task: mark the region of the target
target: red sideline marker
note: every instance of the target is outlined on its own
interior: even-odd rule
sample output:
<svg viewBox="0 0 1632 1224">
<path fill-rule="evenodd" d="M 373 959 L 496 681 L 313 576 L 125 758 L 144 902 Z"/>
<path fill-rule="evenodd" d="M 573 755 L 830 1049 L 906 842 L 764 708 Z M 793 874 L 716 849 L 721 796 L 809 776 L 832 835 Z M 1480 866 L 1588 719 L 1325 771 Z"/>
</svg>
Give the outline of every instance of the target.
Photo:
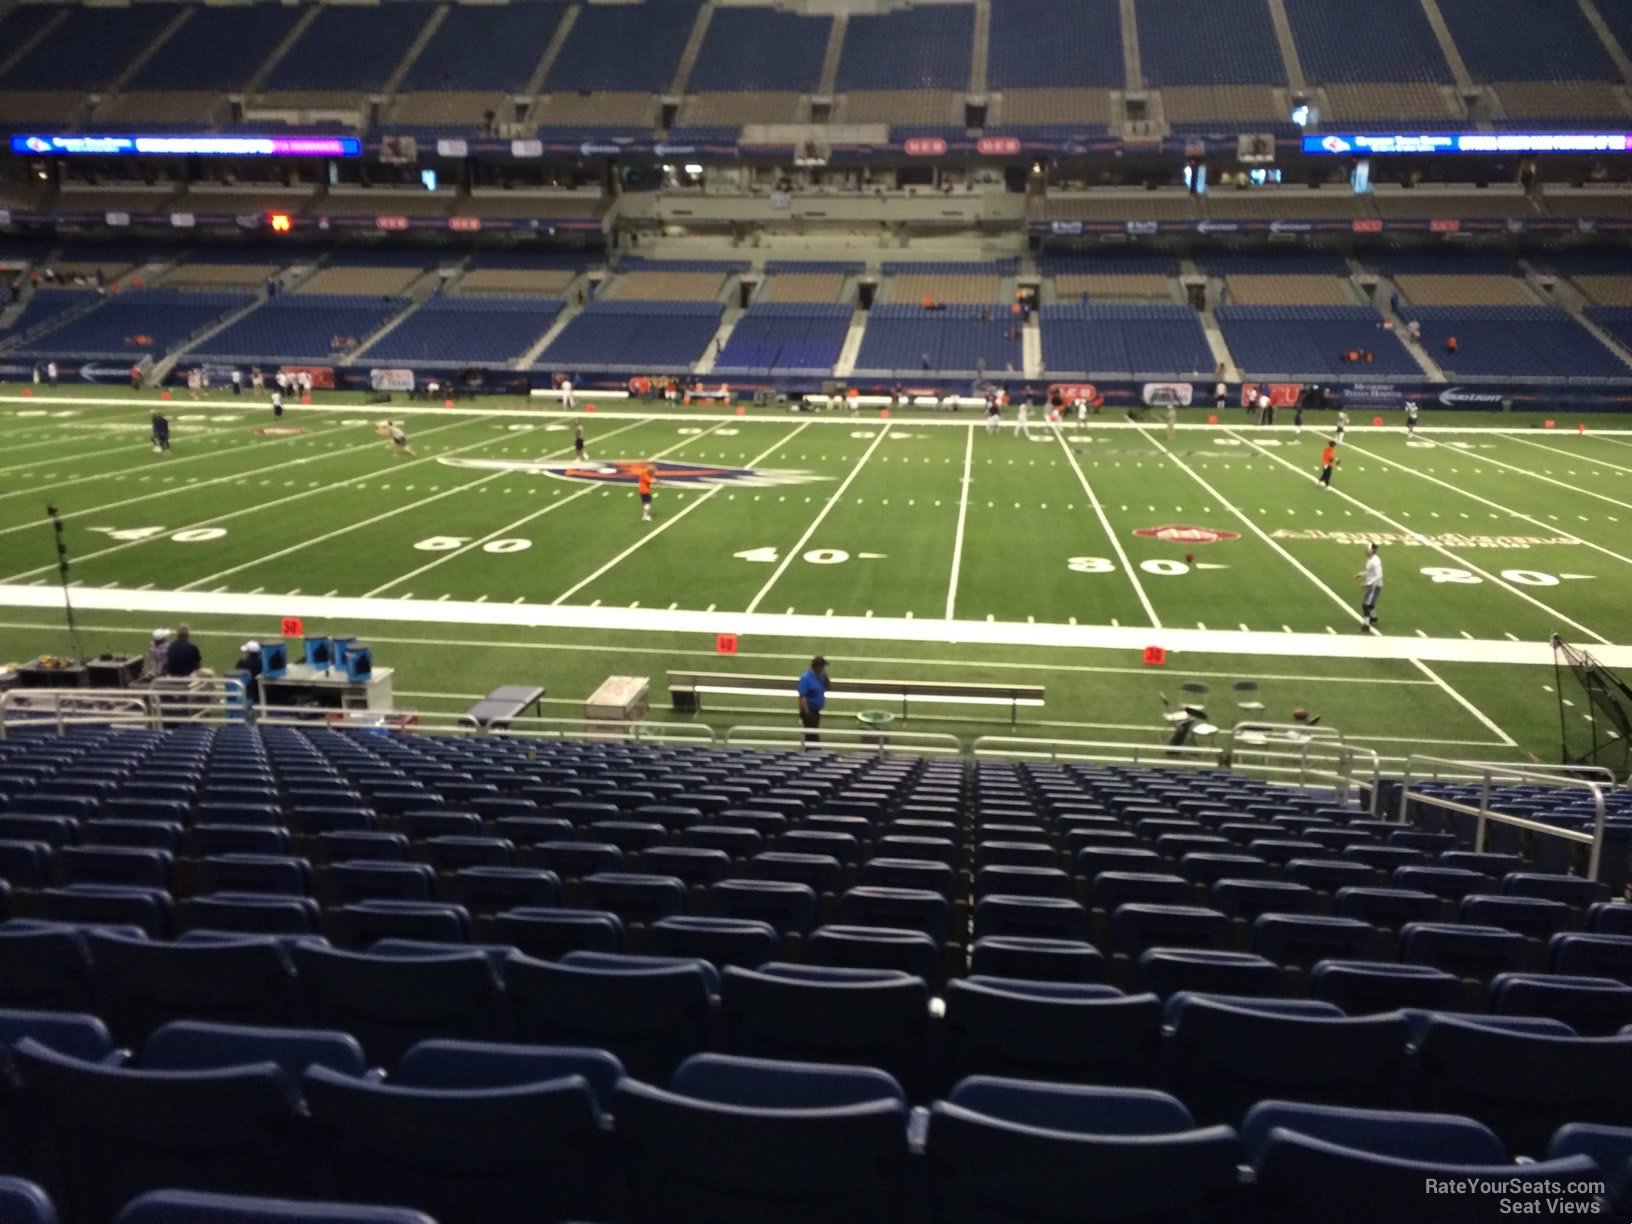
<svg viewBox="0 0 1632 1224">
<path fill-rule="evenodd" d="M 1219 422 L 1219 418 L 1215 415 L 1210 415 L 1208 418 L 1208 424 L 1213 425 L 1217 425 Z"/>
<path fill-rule="evenodd" d="M 1383 426 L 1383 419 L 1379 416 L 1373 418 L 1371 422 L 1373 426 Z"/>
<path fill-rule="evenodd" d="M 745 415 L 746 410 L 744 406 L 738 405 L 735 410 L 735 414 L 739 416 Z"/>
<path fill-rule="evenodd" d="M 1548 419 L 1544 421 L 1543 426 L 1546 429 L 1554 429 L 1556 422 L 1552 419 Z"/>
<path fill-rule="evenodd" d="M 1155 645 L 1144 648 L 1142 655 L 1142 662 L 1148 666 L 1165 666 L 1166 656 L 1165 648 Z"/>
<path fill-rule="evenodd" d="M 597 412 L 596 405 L 592 404 L 588 404 L 586 407 L 586 412 L 591 413 Z"/>
</svg>

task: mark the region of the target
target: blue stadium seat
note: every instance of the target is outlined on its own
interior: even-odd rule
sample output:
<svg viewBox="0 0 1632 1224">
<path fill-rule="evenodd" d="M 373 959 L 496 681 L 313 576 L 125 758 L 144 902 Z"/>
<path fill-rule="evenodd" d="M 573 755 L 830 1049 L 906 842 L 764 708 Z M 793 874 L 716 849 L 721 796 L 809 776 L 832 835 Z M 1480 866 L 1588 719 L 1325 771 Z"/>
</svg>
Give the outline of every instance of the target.
<svg viewBox="0 0 1632 1224">
<path fill-rule="evenodd" d="M 283 935 L 317 934 L 321 924 L 321 912 L 315 900 L 305 897 L 241 893 L 216 893 L 192 898 L 183 908 L 184 925 L 189 930 L 235 931 L 250 934 Z"/>
<path fill-rule="evenodd" d="M 469 913 L 462 906 L 427 901 L 371 900 L 344 906 L 338 911 L 338 928 L 344 932 L 344 944 L 362 951 L 382 939 L 399 938 L 454 945 L 470 943 L 472 936 L 472 923 Z"/>
<path fill-rule="evenodd" d="M 1380 1106 L 1392 1103 L 1406 1051 L 1406 1021 L 1399 1013 L 1349 1019 L 1327 1004 L 1328 1014 L 1282 1014 L 1246 999 L 1233 1003 L 1205 996 L 1180 994 L 1168 1003 L 1174 1021 L 1171 1043 L 1173 1089 L 1202 1122 L 1219 1121 L 1235 1124 L 1256 1101 L 1272 1098 L 1345 1105 Z"/>
<path fill-rule="evenodd" d="M 341 905 L 370 900 L 388 900 L 429 901 L 435 897 L 436 873 L 429 865 L 415 863 L 353 860 L 331 864 L 327 871 L 328 886 L 335 903 Z"/>
<path fill-rule="evenodd" d="M 1432 1009 L 1458 1007 L 1464 1000 L 1464 985 L 1456 976 L 1430 966 L 1366 960 L 1324 959 L 1315 964 L 1309 972 L 1309 992 L 1312 998 L 1332 1003 L 1350 1015 L 1363 1015 L 1409 1007 Z"/>
<path fill-rule="evenodd" d="M 1632 1037 L 1594 1038 L 1544 1035 L 1504 1030 L 1458 1018 L 1436 1016 L 1422 1028 L 1414 1060 L 1414 1102 L 1419 1108 L 1464 1114 L 1487 1124 L 1518 1155 L 1541 1155 L 1554 1129 L 1568 1122 L 1593 1122 L 1619 1126 L 1632 1125 Z"/>
<path fill-rule="evenodd" d="M 1632 935 L 1583 934 L 1561 933 L 1553 937 L 1549 944 L 1550 969 L 1556 973 L 1590 976 L 1612 977 L 1632 986 Z"/>
<path fill-rule="evenodd" d="M 18 1177 L 0 1175 L 0 1220 L 7 1224 L 58 1224 L 58 1217 L 51 1199 L 40 1186 Z"/>
<path fill-rule="evenodd" d="M 1508 895 L 1537 897 L 1561 901 L 1571 905 L 1582 907 L 1609 899 L 1609 887 L 1601 882 L 1559 874 L 1514 872 L 1503 878 L 1501 891 Z"/>
<path fill-rule="evenodd" d="M 141 1046 L 140 1065 L 147 1070 L 204 1071 L 271 1062 L 279 1066 L 294 1081 L 311 1065 L 322 1065 L 345 1075 L 362 1076 L 370 1069 L 361 1046 L 348 1033 L 290 1027 L 261 1027 L 179 1019 L 165 1024 L 147 1037 Z"/>
<path fill-rule="evenodd" d="M 576 1074 L 522 1081 L 501 1087 L 412 1086 L 348 1076 L 314 1066 L 301 1081 L 315 1127 L 333 1163 L 338 1188 L 347 1199 L 404 1203 L 429 1213 L 441 1224 L 526 1224 L 530 1221 L 592 1216 L 599 1212 L 598 1170 L 602 1145 L 601 1115 L 587 1080 Z"/>
<path fill-rule="evenodd" d="M 143 1194 L 125 1207 L 113 1224 L 438 1224 L 427 1215 L 405 1208 L 217 1194 L 178 1190 L 164 1190 Z"/>
<path fill-rule="evenodd" d="M 307 860 L 295 857 L 251 854 L 223 854 L 204 858 L 197 881 L 196 891 L 203 893 L 233 892 L 305 896 L 311 893 L 311 868 Z"/>
<path fill-rule="evenodd" d="M 1264 914 L 1253 923 L 1253 948 L 1259 954 L 1278 964 L 1309 968 L 1319 961 L 1329 959 L 1370 959 L 1375 957 L 1378 944 L 1378 928 L 1360 920 L 1336 916 Z"/>
<path fill-rule="evenodd" d="M 1629 1194 L 1632 1190 L 1632 1128 L 1614 1127 L 1583 1123 L 1573 1123 L 1561 1127 L 1551 1139 L 1545 1156 L 1550 1161 L 1583 1154 L 1595 1163 L 1605 1176 L 1607 1193 L 1604 1197 L 1609 1211 L 1617 1215 L 1626 1214 Z"/>
<path fill-rule="evenodd" d="M 163 938 L 169 934 L 172 924 L 172 905 L 170 893 L 157 889 L 95 884 L 72 884 L 59 888 L 46 889 L 39 893 L 37 911 L 40 917 L 50 920 L 92 925 L 137 927 L 151 938 Z"/>
<path fill-rule="evenodd" d="M 174 857 L 165 850 L 82 845 L 60 847 L 53 857 L 53 868 L 63 884 L 103 884 L 165 890 L 169 889 L 174 868 Z"/>
<path fill-rule="evenodd" d="M 610 1107 L 612 1090 L 626 1072 L 619 1060 L 604 1050 L 585 1047 L 429 1040 L 414 1045 L 391 1072 L 390 1083 L 429 1089 L 505 1088 L 574 1076 L 583 1077 L 602 1112 Z"/>
<path fill-rule="evenodd" d="M 104 1004 L 84 932 L 65 924 L 13 921 L 0 925 L 0 1006 L 18 1008 L 96 1013 Z"/>
<path fill-rule="evenodd" d="M 34 1099 L 57 1160 L 75 1174 L 62 1188 L 64 1212 L 70 1220 L 108 1220 L 135 1195 L 183 1182 L 202 1190 L 298 1197 L 311 1191 L 310 1165 L 297 1138 L 301 1096 L 287 1074 L 267 1063 L 203 1072 L 138 1071 L 74 1060 L 25 1038 L 13 1050 L 24 1085 Z"/>
<path fill-rule="evenodd" d="M 527 955 L 541 959 L 550 959 L 578 950 L 614 953 L 622 951 L 624 930 L 621 920 L 614 913 L 547 907 L 519 907 L 498 913 L 494 921 L 494 938 L 514 946 Z"/>
<path fill-rule="evenodd" d="M 1494 977 L 1490 984 L 1490 1009 L 1494 1014 L 1548 1017 L 1561 1020 L 1582 1036 L 1612 1036 L 1632 1022 L 1632 986 L 1613 978 L 1585 977 L 1557 974 L 1502 973 Z"/>
<path fill-rule="evenodd" d="M 456 900 L 473 914 L 490 914 L 519 907 L 556 905 L 560 897 L 560 881 L 553 873 L 540 869 L 506 866 L 466 866 L 454 872 L 453 891 Z"/>
<path fill-rule="evenodd" d="M 1008 935 L 985 935 L 975 939 L 971 957 L 970 974 L 1004 978 L 1086 983 L 1106 981 L 1110 967 L 1101 952 L 1084 940 L 1068 940 Z"/>
<path fill-rule="evenodd" d="M 1560 931 L 1574 925 L 1571 909 L 1565 903 L 1541 898 L 1485 894 L 1470 894 L 1462 899 L 1459 912 L 1460 921 L 1467 924 L 1499 927 L 1545 942 Z"/>
<path fill-rule="evenodd" d="M 625 872 L 598 872 L 586 876 L 579 882 L 578 903 L 589 908 L 615 913 L 626 923 L 636 923 L 648 926 L 660 919 L 685 913 L 689 893 L 684 882 L 672 876 Z"/>
<path fill-rule="evenodd" d="M 956 979 L 946 985 L 943 1029 L 949 1080 L 982 1074 L 1086 1083 L 1147 1085 L 1153 1082 L 1161 1036 L 1161 1005 L 1154 995 L 1123 996 L 1112 987 L 1096 984 L 981 978 Z"/>
<path fill-rule="evenodd" d="M 597 953 L 573 952 L 555 964 L 512 954 L 503 968 L 513 1010 L 516 1036 L 525 1041 L 588 1046 L 609 1050 L 635 1076 L 663 1083 L 685 1057 L 706 1047 L 711 1019 L 711 987 L 714 970 L 703 961 L 677 958 L 620 957 Z"/>
<path fill-rule="evenodd" d="M 1138 987 L 1164 997 L 1183 991 L 1197 991 L 1249 996 L 1277 996 L 1285 990 L 1285 973 L 1279 965 L 1256 954 L 1228 951 L 1165 947 L 1147 948 L 1137 959 L 1135 975 Z"/>
<path fill-rule="evenodd" d="M 169 1020 L 181 1018 L 255 1024 L 288 1024 L 298 1019 L 300 1004 L 293 965 L 275 938 L 249 936 L 206 942 L 155 942 L 106 931 L 94 931 L 87 934 L 90 951 L 111 1006 L 109 1019 L 120 1041 L 136 1045 Z"/>
<path fill-rule="evenodd" d="M 804 940 L 804 959 L 807 964 L 852 968 L 893 969 L 921 978 L 938 988 L 946 975 L 946 959 L 943 946 L 921 931 L 902 928 L 840 924 L 820 926 Z"/>
<path fill-rule="evenodd" d="M 1317 1219 L 1338 1224 L 1359 1224 L 1379 1218 L 1411 1219 L 1421 1212 L 1427 1184 L 1456 1182 L 1502 1184 L 1504 1198 L 1515 1204 L 1545 1198 L 1552 1183 L 1578 1181 L 1591 1176 L 1596 1167 L 1586 1156 L 1526 1165 L 1508 1163 L 1472 1164 L 1382 1155 L 1310 1137 L 1282 1128 L 1272 1133 L 1254 1163 L 1265 1200 L 1280 1207 L 1286 1219 Z M 1472 1224 L 1500 1218 L 1488 1196 L 1447 1194 L 1435 1197 L 1431 1215 L 1436 1224 Z"/>
<path fill-rule="evenodd" d="M 965 1224 L 1001 1219 L 1022 1219 L 1048 1224 L 1082 1221 L 1104 1224 L 1128 1220 L 1201 1220 L 1232 1209 L 1242 1148 L 1233 1130 L 1224 1126 L 1196 1129 L 1183 1105 L 1162 1093 L 979 1079 L 959 1083 L 949 1099 L 933 1106 L 925 1148 L 936 1220 Z"/>
<path fill-rule="evenodd" d="M 1432 965 L 1462 977 L 1485 981 L 1496 973 L 1524 970 L 1528 944 L 1523 936 L 1499 927 L 1476 926 L 1464 924 L 1408 923 L 1399 931 L 1399 949 L 1402 962 Z"/>
<path fill-rule="evenodd" d="M 928 988 L 923 980 L 897 971 L 791 965 L 774 962 L 754 971 L 730 966 L 722 972 L 720 1017 L 725 1050 L 749 1056 L 876 1066 L 894 1076 L 913 1100 L 921 1099 L 927 1086 L 926 1043 L 930 1029 Z"/>
<path fill-rule="evenodd" d="M 708 1220 L 717 1224 L 760 1224 L 772 1218 L 784 1224 L 826 1224 L 839 1218 L 855 1224 L 897 1224 L 905 1218 L 908 1196 L 907 1108 L 898 1088 L 890 1095 L 882 1084 L 875 1100 L 834 1106 L 806 1105 L 824 1090 L 807 1086 L 810 1077 L 777 1076 L 775 1084 L 787 1106 L 748 1106 L 665 1090 L 631 1080 L 622 1081 L 615 1092 L 616 1146 L 630 1185 L 630 1219 L 637 1224 L 660 1224 L 673 1220 Z M 710 1077 L 687 1078 L 691 1092 L 707 1091 Z"/>
<path fill-rule="evenodd" d="M 107 1028 L 98 1017 L 86 1013 L 25 1010 L 0 1010 L 0 1046 L 7 1048 L 26 1037 L 57 1052 L 82 1061 L 93 1062 L 107 1060 L 114 1051 L 113 1040 Z"/>
<path fill-rule="evenodd" d="M 806 934 L 816 926 L 817 894 L 810 885 L 786 880 L 722 880 L 710 888 L 710 903 L 715 916 L 765 921 L 785 935 L 789 933 Z"/>
<path fill-rule="evenodd" d="M 382 956 L 348 952 L 301 943 L 290 949 L 313 1022 L 354 1034 L 374 1062 L 390 1064 L 415 1042 L 431 1037 L 488 1039 L 499 1035 L 504 986 L 486 953 L 478 950 L 451 950 L 446 954 L 415 957 Z"/>
</svg>

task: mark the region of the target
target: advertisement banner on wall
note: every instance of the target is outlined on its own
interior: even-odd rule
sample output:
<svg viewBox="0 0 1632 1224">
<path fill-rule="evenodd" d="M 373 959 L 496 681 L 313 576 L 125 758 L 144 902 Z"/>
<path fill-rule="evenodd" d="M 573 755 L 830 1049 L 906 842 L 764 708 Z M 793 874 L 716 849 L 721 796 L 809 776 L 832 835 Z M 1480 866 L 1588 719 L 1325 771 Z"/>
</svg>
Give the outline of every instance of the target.
<svg viewBox="0 0 1632 1224">
<path fill-rule="evenodd" d="M 335 377 L 333 368 L 325 366 L 286 365 L 279 367 L 279 371 L 289 376 L 304 374 L 309 375 L 314 389 L 321 390 L 331 390 L 335 388 Z"/>
<path fill-rule="evenodd" d="M 1147 405 L 1164 405 L 1191 406 L 1194 396 L 1194 385 L 1189 383 L 1164 382 L 1144 384 L 1141 390 L 1142 401 Z"/>
<path fill-rule="evenodd" d="M 413 370 L 402 368 L 374 368 L 369 371 L 370 390 L 382 392 L 412 392 L 415 387 L 415 375 Z"/>
<path fill-rule="evenodd" d="M 1399 407 L 1409 397 L 1406 391 L 1395 383 L 1353 383 L 1340 385 L 1334 392 L 1338 403 L 1345 406 Z"/>
<path fill-rule="evenodd" d="M 1260 393 L 1269 395 L 1271 407 L 1291 407 L 1296 405 L 1301 397 L 1303 388 L 1300 384 L 1284 383 L 1264 384 L 1242 383 L 1240 403 L 1244 407 L 1254 407 Z"/>
</svg>

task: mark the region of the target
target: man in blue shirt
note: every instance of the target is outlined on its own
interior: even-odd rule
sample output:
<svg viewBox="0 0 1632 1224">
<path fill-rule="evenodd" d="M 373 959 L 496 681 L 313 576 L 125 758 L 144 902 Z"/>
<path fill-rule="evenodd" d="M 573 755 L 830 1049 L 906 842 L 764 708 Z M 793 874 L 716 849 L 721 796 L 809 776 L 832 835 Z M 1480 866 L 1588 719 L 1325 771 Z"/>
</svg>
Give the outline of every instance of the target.
<svg viewBox="0 0 1632 1224">
<path fill-rule="evenodd" d="M 802 726 L 808 730 L 804 741 L 811 744 L 820 738 L 814 733 L 820 724 L 820 714 L 825 702 L 829 680 L 827 674 L 827 659 L 819 655 L 813 659 L 809 668 L 799 679 L 798 688 L 800 719 Z"/>
</svg>

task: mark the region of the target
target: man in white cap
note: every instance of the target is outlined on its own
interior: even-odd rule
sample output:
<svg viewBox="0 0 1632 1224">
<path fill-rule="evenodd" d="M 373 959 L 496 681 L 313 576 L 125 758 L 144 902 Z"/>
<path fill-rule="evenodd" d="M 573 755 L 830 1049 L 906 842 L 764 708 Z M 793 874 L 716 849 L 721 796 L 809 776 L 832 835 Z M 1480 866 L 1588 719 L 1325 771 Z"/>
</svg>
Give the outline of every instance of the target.
<svg viewBox="0 0 1632 1224">
<path fill-rule="evenodd" d="M 166 669 L 169 646 L 169 629 L 159 628 L 153 631 L 149 648 L 146 658 L 146 676 L 151 679 L 163 676 Z"/>
<path fill-rule="evenodd" d="M 243 645 L 240 658 L 235 665 L 235 671 L 248 673 L 245 683 L 245 693 L 247 702 L 252 705 L 259 702 L 259 688 L 258 681 L 263 669 L 261 646 L 258 641 L 250 640 Z"/>
</svg>

